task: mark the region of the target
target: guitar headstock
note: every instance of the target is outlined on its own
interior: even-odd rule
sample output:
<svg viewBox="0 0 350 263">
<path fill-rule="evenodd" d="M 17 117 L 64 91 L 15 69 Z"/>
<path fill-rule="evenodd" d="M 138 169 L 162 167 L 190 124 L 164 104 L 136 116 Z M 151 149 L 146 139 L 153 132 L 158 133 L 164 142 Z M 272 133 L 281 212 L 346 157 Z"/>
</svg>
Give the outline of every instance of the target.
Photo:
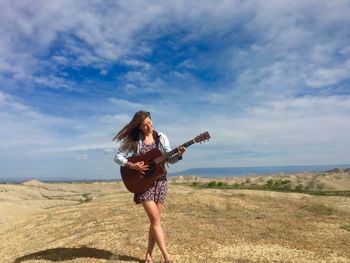
<svg viewBox="0 0 350 263">
<path fill-rule="evenodd" d="M 197 136 L 193 139 L 196 143 L 200 143 L 204 141 L 209 140 L 210 137 L 209 132 L 205 132 Z"/>
</svg>

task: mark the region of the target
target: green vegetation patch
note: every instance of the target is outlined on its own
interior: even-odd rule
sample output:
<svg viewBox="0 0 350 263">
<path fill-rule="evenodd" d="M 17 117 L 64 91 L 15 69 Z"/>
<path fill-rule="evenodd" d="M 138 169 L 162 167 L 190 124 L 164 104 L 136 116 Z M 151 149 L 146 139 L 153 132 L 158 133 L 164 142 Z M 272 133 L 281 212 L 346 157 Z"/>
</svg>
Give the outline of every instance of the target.
<svg viewBox="0 0 350 263">
<path fill-rule="evenodd" d="M 202 183 L 194 182 L 190 185 L 193 187 L 200 188 L 208 188 L 225 189 L 243 189 L 243 183 L 241 184 L 236 183 L 232 185 L 228 184 L 224 182 L 218 181 L 212 181 L 208 183 Z"/>
<path fill-rule="evenodd" d="M 286 180 L 288 179 L 283 180 L 279 179 L 275 180 L 269 179 L 266 183 L 266 185 L 267 189 L 274 190 L 289 191 L 293 190 L 292 187 L 291 180 Z M 299 185 L 298 188 L 301 188 Z"/>
<path fill-rule="evenodd" d="M 91 200 L 93 199 L 90 193 L 86 193 L 82 195 L 83 197 L 83 199 L 80 199 L 79 202 L 82 203 L 93 201 Z"/>
<path fill-rule="evenodd" d="M 325 196 L 341 196 L 350 197 L 350 191 L 307 191 L 309 192 L 305 192 L 312 195 Z"/>
<path fill-rule="evenodd" d="M 230 184 L 224 182 L 218 181 L 210 181 L 209 183 L 205 183 L 193 182 L 191 185 L 192 187 L 201 188 L 229 189 L 239 189 L 262 190 L 267 190 L 281 192 L 294 192 L 307 194 L 319 196 L 341 196 L 350 197 L 350 191 L 315 191 L 311 190 L 306 186 L 300 183 L 294 186 L 291 181 L 287 179 L 283 180 L 279 179 L 274 180 L 270 179 L 264 184 L 251 184 L 250 180 L 246 180 L 245 182 Z"/>
<path fill-rule="evenodd" d="M 350 224 L 343 224 L 345 225 L 341 225 L 340 228 L 350 232 Z"/>
</svg>

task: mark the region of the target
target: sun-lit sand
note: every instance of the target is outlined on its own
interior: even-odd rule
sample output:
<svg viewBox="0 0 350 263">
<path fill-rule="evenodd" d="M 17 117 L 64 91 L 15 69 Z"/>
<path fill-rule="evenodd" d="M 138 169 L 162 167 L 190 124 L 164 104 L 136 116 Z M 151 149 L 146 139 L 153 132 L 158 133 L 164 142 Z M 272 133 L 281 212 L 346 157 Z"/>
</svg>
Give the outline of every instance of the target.
<svg viewBox="0 0 350 263">
<path fill-rule="evenodd" d="M 171 181 L 166 206 L 163 212 L 163 224 L 168 245 L 175 262 L 239 262 L 243 263 L 250 262 L 350 262 L 350 197 L 332 196 L 316 196 L 300 193 L 289 193 L 266 191 L 226 189 L 202 189 L 191 187 L 189 182 L 206 182 L 213 179 L 203 179 L 196 177 L 173 177 Z M 133 204 L 132 194 L 128 193 L 121 182 L 71 183 L 45 183 L 34 180 L 18 185 L 0 184 L 0 262 L 142 262 L 147 241 L 148 221 L 141 207 Z M 350 173 L 334 172 L 323 174 L 307 173 L 292 175 L 278 175 L 297 183 L 302 182 L 323 190 L 350 190 Z M 250 184 L 262 184 L 272 176 L 254 176 L 249 179 Z M 230 183 L 247 181 L 247 177 L 223 179 Z M 157 247 L 154 252 L 155 262 L 161 262 L 161 255 Z"/>
</svg>

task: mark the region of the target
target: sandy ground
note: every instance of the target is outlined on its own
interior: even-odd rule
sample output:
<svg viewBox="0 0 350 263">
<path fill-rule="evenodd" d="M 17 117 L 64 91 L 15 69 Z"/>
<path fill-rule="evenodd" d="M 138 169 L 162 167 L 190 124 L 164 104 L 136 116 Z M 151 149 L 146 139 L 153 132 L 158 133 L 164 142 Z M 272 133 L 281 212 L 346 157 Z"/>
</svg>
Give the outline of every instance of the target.
<svg viewBox="0 0 350 263">
<path fill-rule="evenodd" d="M 350 262 L 350 197 L 335 197 L 313 196 L 295 193 L 282 193 L 265 191 L 239 190 L 198 189 L 188 186 L 171 183 L 167 200 L 162 216 L 168 246 L 175 262 L 181 263 L 212 262 L 238 262 L 242 263 L 255 262 Z M 142 262 L 147 242 L 148 220 L 140 206 L 132 203 L 132 195 L 126 191 L 122 183 L 101 183 L 46 184 L 36 181 L 32 181 L 22 185 L 0 185 L 0 262 Z M 154 253 L 155 262 L 161 262 L 161 255 L 157 247 Z"/>
</svg>

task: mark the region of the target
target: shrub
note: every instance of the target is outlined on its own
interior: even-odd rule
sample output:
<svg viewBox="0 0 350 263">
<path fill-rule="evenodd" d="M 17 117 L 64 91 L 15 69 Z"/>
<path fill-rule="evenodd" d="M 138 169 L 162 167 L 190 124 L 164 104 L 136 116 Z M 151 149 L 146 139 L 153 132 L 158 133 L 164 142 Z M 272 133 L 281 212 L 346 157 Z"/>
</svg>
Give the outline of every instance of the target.
<svg viewBox="0 0 350 263">
<path fill-rule="evenodd" d="M 286 179 L 287 180 L 283 180 L 282 179 L 281 184 L 289 184 L 292 182 L 290 180 Z"/>
<path fill-rule="evenodd" d="M 277 190 L 288 191 L 292 190 L 291 181 L 289 180 L 275 180 L 269 179 L 266 183 L 266 187 L 271 190 Z"/>
<path fill-rule="evenodd" d="M 218 184 L 217 183 L 216 181 L 212 181 L 208 183 L 208 187 L 214 187 Z"/>
<path fill-rule="evenodd" d="M 84 195 L 83 193 L 83 199 L 80 199 L 79 201 L 80 203 L 89 202 L 94 199 L 92 197 L 89 193 L 85 193 Z"/>
<path fill-rule="evenodd" d="M 340 228 L 346 230 L 350 232 L 350 224 L 344 224 L 346 225 L 341 225 Z"/>
<path fill-rule="evenodd" d="M 271 179 L 269 179 L 266 183 L 267 188 L 269 189 L 273 189 L 274 181 Z"/>
<path fill-rule="evenodd" d="M 295 188 L 296 191 L 301 192 L 302 192 L 304 188 L 302 184 L 298 184 Z"/>
<path fill-rule="evenodd" d="M 223 182 L 219 181 L 220 182 L 217 182 L 216 186 L 219 187 L 221 187 L 227 185 Z"/>
<path fill-rule="evenodd" d="M 199 185 L 198 182 L 192 182 L 192 185 L 191 186 L 195 187 Z"/>
<path fill-rule="evenodd" d="M 277 189 L 280 190 L 287 191 L 291 191 L 292 189 L 292 188 L 291 184 L 283 184 Z"/>
</svg>

